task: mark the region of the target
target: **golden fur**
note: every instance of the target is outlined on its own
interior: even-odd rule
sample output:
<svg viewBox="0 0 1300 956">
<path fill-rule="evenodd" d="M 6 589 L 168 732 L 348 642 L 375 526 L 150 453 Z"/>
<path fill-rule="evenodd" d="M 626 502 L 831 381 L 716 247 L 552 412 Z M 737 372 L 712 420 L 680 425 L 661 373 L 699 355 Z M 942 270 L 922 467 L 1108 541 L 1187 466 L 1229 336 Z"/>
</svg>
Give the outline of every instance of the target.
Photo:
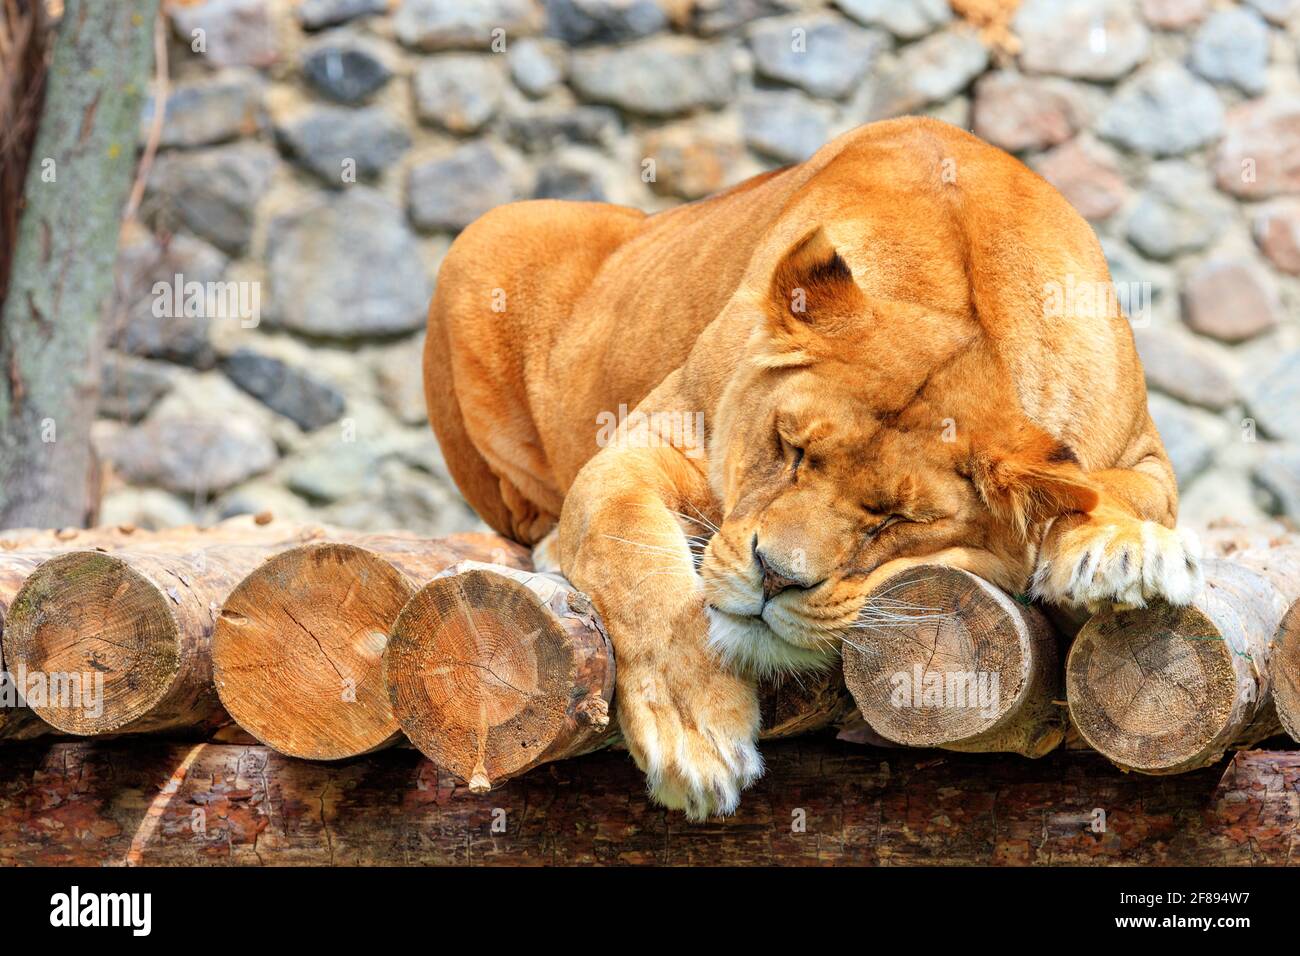
<svg viewBox="0 0 1300 956">
<path fill-rule="evenodd" d="M 1044 305 L 1058 286 L 1110 288 L 1106 263 L 1091 229 L 1055 190 L 1009 155 L 937 120 L 901 119 L 866 126 L 832 141 L 804 164 L 754 178 L 721 195 L 652 216 L 610 205 L 540 201 L 498 207 L 462 232 L 445 259 L 430 315 L 424 374 L 431 418 L 457 485 L 486 521 L 506 535 L 541 548 L 598 605 L 617 651 L 617 713 L 628 745 L 657 799 L 696 818 L 734 809 L 740 791 L 760 773 L 755 676 L 766 670 L 825 665 L 881 580 L 912 563 L 935 562 L 966 568 L 1002 586 L 1064 603 L 1190 601 L 1200 574 L 1193 542 L 1175 530 L 1176 488 L 1166 455 L 1147 412 L 1143 377 L 1127 322 L 1110 298 L 1085 314 L 1059 314 Z"/>
</svg>

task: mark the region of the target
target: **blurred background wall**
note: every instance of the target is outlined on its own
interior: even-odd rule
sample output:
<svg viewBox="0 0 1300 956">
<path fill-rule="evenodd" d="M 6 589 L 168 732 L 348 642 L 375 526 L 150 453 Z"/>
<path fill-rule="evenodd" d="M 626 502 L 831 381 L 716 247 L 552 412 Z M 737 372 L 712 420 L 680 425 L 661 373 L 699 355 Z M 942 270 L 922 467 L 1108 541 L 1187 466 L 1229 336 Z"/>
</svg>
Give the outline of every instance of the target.
<svg viewBox="0 0 1300 956">
<path fill-rule="evenodd" d="M 1151 389 L 1151 406 L 1180 478 L 1187 520 L 1300 512 L 1300 0 L 1024 0 L 964 0 L 843 0 L 170 0 L 166 107 L 157 125 L 150 106 L 141 120 L 141 141 L 159 142 L 140 216 L 124 236 L 95 443 L 108 466 L 102 521 L 162 525 L 261 510 L 355 527 L 445 532 L 477 524 L 447 477 L 424 414 L 420 366 L 423 320 L 440 260 L 458 230 L 495 204 L 531 197 L 605 200 L 656 209 L 697 198 L 763 170 L 803 159 L 835 134 L 876 118 L 922 112 L 966 128 L 1021 157 L 1067 196 L 1099 232 L 1116 280 L 1151 296 L 1136 333 Z M 258 323 L 162 308 L 154 284 L 237 281 L 260 313 Z"/>
</svg>

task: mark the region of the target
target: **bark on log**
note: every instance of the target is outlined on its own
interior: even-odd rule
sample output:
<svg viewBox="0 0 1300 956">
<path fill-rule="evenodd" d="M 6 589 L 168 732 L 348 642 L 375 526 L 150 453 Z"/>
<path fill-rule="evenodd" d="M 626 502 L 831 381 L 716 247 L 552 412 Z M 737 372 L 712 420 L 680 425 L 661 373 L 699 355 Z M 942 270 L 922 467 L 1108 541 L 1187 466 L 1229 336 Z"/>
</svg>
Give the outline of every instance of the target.
<svg viewBox="0 0 1300 956">
<path fill-rule="evenodd" d="M 483 792 L 534 767 L 618 743 L 617 725 L 612 712 L 615 665 L 614 650 L 590 600 L 559 577 L 464 561 L 420 589 L 399 616 L 384 657 L 385 678 L 400 725 L 411 742 L 439 766 L 467 782 L 471 792 Z M 838 674 L 830 673 L 766 684 L 759 689 L 764 739 L 803 733 L 847 722 L 856 712 Z"/>
<path fill-rule="evenodd" d="M 736 816 L 695 824 L 649 803 L 641 775 L 626 754 L 609 750 L 548 766 L 477 796 L 412 750 L 395 748 L 354 761 L 327 764 L 296 761 L 263 747 L 171 744 L 164 741 L 36 743 L 10 749 L 0 781 L 0 865 L 536 865 L 647 864 L 674 865 L 1293 865 L 1300 861 L 1300 751 L 1238 753 L 1225 771 L 1209 769 L 1176 777 L 1154 778 L 1121 773 L 1095 754 L 1059 751 L 1037 761 L 986 755 L 874 749 L 823 739 L 806 738 L 765 745 L 766 775 L 744 794 Z"/>
<path fill-rule="evenodd" d="M 212 651 L 214 679 L 219 696 L 230 716 L 254 737 L 284 754 L 310 759 L 342 759 L 393 744 L 401 735 L 383 678 L 381 658 L 396 619 L 416 589 L 459 560 L 471 558 L 509 562 L 520 568 L 532 565 L 527 550 L 495 536 L 467 534 L 432 541 L 397 535 L 350 535 L 345 540 L 309 544 L 274 555 L 244 578 L 225 600 L 214 633 Z"/>
<path fill-rule="evenodd" d="M 1057 640 L 1050 624 L 1038 609 L 1021 604 L 991 584 L 964 570 L 922 565 L 892 577 L 873 593 L 858 626 L 844 641 L 842 650 L 844 679 L 869 727 L 886 739 L 902 745 L 976 752 L 1005 751 L 1038 758 L 1059 746 L 1066 732 L 1066 710 L 1061 696 Z"/>
<path fill-rule="evenodd" d="M 1211 559 L 1205 562 L 1206 588 L 1192 605 L 1177 608 L 1162 604 L 1136 610 L 1104 610 L 1093 617 L 1077 636 L 1067 659 L 1066 686 L 1072 718 L 1088 743 L 1122 768 L 1152 774 L 1180 773 L 1217 762 L 1227 749 L 1250 746 L 1280 731 L 1273 700 L 1269 661 L 1283 615 L 1300 593 L 1300 547 L 1237 550 L 1231 560 Z"/>
<path fill-rule="evenodd" d="M 46 81 L 45 100 L 24 187 L 24 205 L 7 293 L 0 315 L 0 526 L 84 524 L 92 517 L 99 501 L 89 434 L 98 396 L 98 326 L 113 292 L 113 267 L 121 216 L 134 173 L 140 107 L 153 60 L 153 28 L 159 0 L 124 0 L 114 3 L 66 0 Z"/>
</svg>

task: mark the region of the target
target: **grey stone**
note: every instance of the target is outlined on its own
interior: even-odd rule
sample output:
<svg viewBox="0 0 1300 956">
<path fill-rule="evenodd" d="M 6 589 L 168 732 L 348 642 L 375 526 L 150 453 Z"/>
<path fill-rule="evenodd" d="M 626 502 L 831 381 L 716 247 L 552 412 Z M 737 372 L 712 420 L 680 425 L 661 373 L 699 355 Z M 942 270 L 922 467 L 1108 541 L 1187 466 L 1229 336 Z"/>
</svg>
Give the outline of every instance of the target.
<svg viewBox="0 0 1300 956">
<path fill-rule="evenodd" d="M 1293 442 L 1300 440 L 1300 348 L 1283 353 L 1269 368 L 1258 370 L 1252 382 L 1248 386 L 1247 407 L 1264 433 L 1272 437 Z"/>
<path fill-rule="evenodd" d="M 128 526 L 145 530 L 159 530 L 198 523 L 199 519 L 194 510 L 176 495 L 158 489 L 123 487 L 106 492 L 101 505 L 98 522 L 101 526 L 108 527 Z"/>
<path fill-rule="evenodd" d="M 372 179 L 394 164 L 411 144 L 410 136 L 400 121 L 382 107 L 374 106 L 357 109 L 335 106 L 316 106 L 276 121 L 276 135 L 283 148 L 302 166 L 314 173 L 325 183 L 335 188 L 349 186 L 353 172 L 356 180 Z"/>
<path fill-rule="evenodd" d="M 524 38 L 510 45 L 508 52 L 508 64 L 512 78 L 517 86 L 531 97 L 539 98 L 557 88 L 563 81 L 567 72 L 567 52 L 562 45 L 554 41 L 531 38 Z"/>
<path fill-rule="evenodd" d="M 1183 402 L 1222 412 L 1237 402 L 1239 397 L 1227 364 L 1213 348 L 1184 333 L 1156 326 L 1132 330 L 1144 369 L 1147 385 Z"/>
<path fill-rule="evenodd" d="M 1195 35 L 1189 60 L 1193 69 L 1202 76 L 1214 82 L 1232 84 L 1248 94 L 1257 95 L 1266 89 L 1270 39 L 1268 27 L 1260 16 L 1252 11 L 1235 7 L 1216 12 L 1202 24 Z"/>
<path fill-rule="evenodd" d="M 267 191 L 279 162 L 276 152 L 264 143 L 240 142 L 206 150 L 166 153 L 157 158 L 150 176 L 144 212 L 162 231 L 173 232 L 181 225 L 233 255 L 241 255 L 248 247 L 254 227 L 256 206 Z"/>
<path fill-rule="evenodd" d="M 404 223 L 400 210 L 383 197 L 364 187 L 355 187 L 272 224 L 268 266 L 274 315 L 282 326 L 304 334 L 342 338 L 371 335 L 390 335 L 422 328 L 431 290 L 421 263 L 418 244 Z"/>
<path fill-rule="evenodd" d="M 690 26 L 693 32 L 703 36 L 715 36 L 731 33 L 758 19 L 790 13 L 800 8 L 800 0 L 694 0 L 690 5 Z"/>
<path fill-rule="evenodd" d="M 1242 342 L 1276 328 L 1279 324 L 1281 309 L 1275 284 L 1266 269 L 1251 260 L 1213 258 L 1198 264 L 1185 281 L 1183 292 L 1185 321 L 1194 331 L 1231 343 Z"/>
<path fill-rule="evenodd" d="M 216 66 L 244 65 L 261 68 L 272 65 L 279 57 L 276 27 L 272 20 L 270 6 L 265 0 L 206 0 L 198 5 L 168 4 L 166 8 L 175 31 L 187 45 L 193 48 L 196 31 L 201 30 L 206 49 L 199 54 Z"/>
<path fill-rule="evenodd" d="M 645 37 L 664 30 L 668 25 L 668 18 L 664 10 L 656 0 L 545 0 L 548 34 L 572 45 L 587 43 L 618 43 Z"/>
<path fill-rule="evenodd" d="M 167 364 L 110 351 L 105 355 L 102 363 L 98 415 L 126 422 L 134 422 L 144 417 L 157 402 L 173 386 L 173 368 Z"/>
<path fill-rule="evenodd" d="M 1179 487 L 1184 487 L 1208 468 L 1213 461 L 1216 449 L 1226 441 L 1228 434 L 1227 426 L 1219 419 L 1206 412 L 1190 408 L 1162 395 L 1153 393 L 1148 396 L 1149 409 L 1173 468 Z"/>
<path fill-rule="evenodd" d="M 921 38 L 952 21 L 952 11 L 947 0 L 835 0 L 835 5 L 847 15 L 867 26 L 884 28 L 897 37 L 908 40 Z"/>
<path fill-rule="evenodd" d="M 1135 294 L 1143 297 L 1145 289 L 1148 304 L 1161 300 L 1167 290 L 1166 270 L 1141 259 L 1121 241 L 1108 236 L 1102 236 L 1100 242 L 1112 280 L 1117 289 L 1123 287 L 1135 291 L 1130 293 L 1130 300 Z"/>
<path fill-rule="evenodd" d="M 591 106 L 578 106 L 572 108 L 507 117 L 502 130 L 507 141 L 530 153 L 547 152 L 563 144 L 609 145 L 619 132 L 621 127 L 619 113 L 607 107 Z"/>
<path fill-rule="evenodd" d="M 1246 0 L 1247 4 L 1272 23 L 1279 26 L 1286 26 L 1294 15 L 1300 11 L 1300 0 Z"/>
<path fill-rule="evenodd" d="M 1215 160 L 1216 180 L 1220 188 L 1241 198 L 1258 199 L 1285 193 L 1300 193 L 1300 97 L 1292 95 L 1275 95 L 1239 104 L 1228 112 L 1224 136 L 1220 143 Z"/>
<path fill-rule="evenodd" d="M 110 324 L 110 344 L 126 353 L 161 359 L 198 368 L 210 368 L 216 361 L 210 338 L 210 317 L 193 313 L 183 302 L 168 313 L 165 300 L 154 292 L 160 283 L 170 288 L 179 274 L 184 282 L 207 283 L 221 281 L 228 259 L 213 246 L 186 234 L 173 235 L 164 248 L 152 235 L 131 235 L 120 244 L 117 267 L 121 321 Z"/>
<path fill-rule="evenodd" d="M 739 106 L 745 142 L 751 149 L 782 162 L 795 163 L 805 160 L 827 141 L 830 119 L 828 108 L 797 91 L 756 91 L 741 100 Z"/>
<path fill-rule="evenodd" d="M 1263 448 L 1253 474 L 1254 481 L 1265 493 L 1270 513 L 1287 516 L 1293 519 L 1300 519 L 1300 446 L 1293 443 Z"/>
<path fill-rule="evenodd" d="M 411 168 L 407 186 L 408 211 L 412 222 L 421 230 L 460 230 L 492 208 L 517 198 L 509 170 L 493 148 L 484 143 L 476 142 L 458 148 L 449 154 L 417 164 Z"/>
<path fill-rule="evenodd" d="M 290 419 L 305 431 L 312 431 L 338 419 L 345 409 L 344 397 L 337 389 L 278 359 L 246 348 L 234 350 L 223 362 L 223 371 L 235 384 L 276 412 Z"/>
<path fill-rule="evenodd" d="M 1228 203 L 1215 192 L 1202 171 L 1188 163 L 1177 159 L 1151 163 L 1148 172 L 1148 181 L 1127 221 L 1126 233 L 1130 241 L 1145 255 L 1158 259 L 1166 259 L 1205 247 L 1219 234 L 1230 214 Z"/>
<path fill-rule="evenodd" d="M 176 493 L 201 499 L 216 494 L 270 468 L 278 458 L 275 443 L 252 422 L 237 416 L 221 415 L 221 409 L 213 409 L 213 417 L 150 417 L 140 424 L 118 432 L 100 448 L 101 453 L 126 480 L 136 485 L 157 485 Z"/>
<path fill-rule="evenodd" d="M 565 165 L 548 164 L 539 171 L 533 194 L 534 199 L 551 199 L 605 202 L 607 198 L 603 185 L 598 176 L 591 171 Z"/>
<path fill-rule="evenodd" d="M 491 54 L 445 54 L 422 63 L 413 76 L 416 110 L 421 119 L 439 125 L 453 133 L 464 134 L 477 131 L 491 119 L 500 104 L 504 82 L 497 58 Z"/>
<path fill-rule="evenodd" d="M 1025 0 L 1018 9 L 1012 23 L 1012 31 L 1021 40 L 1020 65 L 1025 71 L 1054 74 L 1089 80 L 1115 80 L 1127 74 L 1146 58 L 1150 40 L 1149 31 L 1137 17 L 1131 4 L 1120 0 Z"/>
<path fill-rule="evenodd" d="M 798 86 L 815 96 L 833 98 L 844 97 L 855 89 L 871 69 L 877 57 L 888 43 L 882 33 L 865 29 L 832 14 L 816 14 L 762 21 L 750 31 L 750 45 L 754 55 L 756 71 L 766 78 Z"/>
<path fill-rule="evenodd" d="M 1224 113 L 1221 101 L 1211 86 L 1193 76 L 1175 62 L 1160 62 L 1145 69 L 1121 86 L 1098 121 L 1097 129 L 1100 135 L 1135 151 L 1156 156 L 1180 155 L 1202 146 L 1218 137 L 1223 130 Z"/>
<path fill-rule="evenodd" d="M 947 99 L 962 90 L 988 66 L 988 50 L 974 34 L 964 30 L 954 30 L 935 34 L 904 48 L 894 66 L 882 79 L 873 99 L 871 118 L 884 118 L 914 112 L 932 103 Z"/>
<path fill-rule="evenodd" d="M 1209 0 L 1141 0 L 1141 9 L 1144 19 L 1151 25 L 1164 30 L 1181 30 L 1198 22 L 1206 15 Z"/>
<path fill-rule="evenodd" d="M 986 73 L 976 82 L 974 105 L 974 133 L 992 144 L 1009 151 L 1040 150 L 1066 142 L 1091 121 L 1092 109 L 1085 91 L 1076 83 L 1056 77 L 1027 76 L 1008 71 Z"/>
<path fill-rule="evenodd" d="M 365 15 L 386 13 L 388 6 L 388 0 L 301 0 L 296 9 L 298 20 L 306 30 L 315 30 L 340 24 Z"/>
<path fill-rule="evenodd" d="M 393 75 L 379 45 L 354 37 L 325 40 L 311 47 L 303 56 L 302 69 L 304 77 L 315 90 L 335 102 L 352 105 L 362 103 L 384 86 Z"/>
<path fill-rule="evenodd" d="M 191 147 L 215 144 L 255 133 L 263 123 L 262 100 L 264 84 L 256 74 L 241 70 L 229 70 L 209 79 L 181 83 L 171 90 L 166 102 L 159 144 L 163 147 Z M 147 140 L 154 116 L 155 102 L 152 97 L 146 102 L 141 119 L 140 140 Z"/>
<path fill-rule="evenodd" d="M 543 23 L 542 10 L 536 0 L 405 0 L 397 9 L 393 22 L 396 35 L 402 44 L 419 50 L 432 51 L 454 49 L 491 50 L 494 30 L 503 30 L 508 45 L 509 41 L 538 31 Z"/>
<path fill-rule="evenodd" d="M 588 101 L 613 105 L 648 116 L 668 116 L 707 106 L 718 107 L 726 105 L 734 95 L 735 79 L 730 49 L 726 44 L 708 45 L 683 37 L 657 37 L 616 48 L 583 50 L 572 55 L 569 80 L 577 93 Z"/>
<path fill-rule="evenodd" d="M 387 408 L 404 424 L 418 425 L 427 423 L 427 410 L 423 382 L 423 365 L 424 335 L 418 335 L 375 351 L 371 364 L 374 372 L 377 393 Z"/>
<path fill-rule="evenodd" d="M 735 171 L 743 155 L 743 146 L 730 130 L 694 121 L 688 121 L 648 130 L 641 138 L 643 156 L 654 163 L 650 187 L 656 194 L 676 196 L 688 200 L 703 198 L 736 181 Z"/>
</svg>

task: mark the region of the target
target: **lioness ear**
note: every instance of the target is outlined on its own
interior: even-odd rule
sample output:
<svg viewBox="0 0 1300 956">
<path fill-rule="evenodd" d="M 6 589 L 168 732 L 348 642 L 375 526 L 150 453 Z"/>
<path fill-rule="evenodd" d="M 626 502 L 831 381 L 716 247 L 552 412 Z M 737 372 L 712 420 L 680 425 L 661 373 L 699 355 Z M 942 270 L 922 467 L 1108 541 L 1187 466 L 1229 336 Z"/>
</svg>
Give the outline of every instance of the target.
<svg viewBox="0 0 1300 956">
<path fill-rule="evenodd" d="M 997 517 L 1013 525 L 1021 535 L 1026 535 L 1030 527 L 1062 514 L 1092 511 L 1098 504 L 1098 493 L 1081 468 L 1073 450 L 1040 429 L 1030 427 L 1008 441 L 991 443 L 972 452 L 969 462 L 970 476 L 984 502 Z"/>
<path fill-rule="evenodd" d="M 854 281 L 851 270 L 830 241 L 823 228 L 818 226 L 789 249 L 775 269 L 769 291 L 769 310 L 774 326 L 785 331 L 794 331 L 801 325 L 818 325 L 832 322 L 836 317 L 860 312 L 865 304 L 864 296 Z"/>
</svg>

